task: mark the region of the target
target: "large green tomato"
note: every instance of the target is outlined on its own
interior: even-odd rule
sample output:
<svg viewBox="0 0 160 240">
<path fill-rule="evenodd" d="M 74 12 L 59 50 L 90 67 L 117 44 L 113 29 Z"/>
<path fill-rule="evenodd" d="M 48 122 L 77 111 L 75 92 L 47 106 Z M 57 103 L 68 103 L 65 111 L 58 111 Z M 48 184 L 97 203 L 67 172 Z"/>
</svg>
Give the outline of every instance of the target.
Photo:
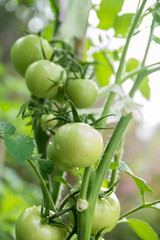
<svg viewBox="0 0 160 240">
<path fill-rule="evenodd" d="M 115 194 L 116 193 L 112 193 L 111 195 L 106 198 L 108 199 L 102 198 L 98 198 L 96 204 L 95 211 L 94 211 L 92 227 L 91 233 L 92 235 L 96 235 L 101 229 L 105 228 L 102 232 L 102 234 L 104 234 L 111 231 L 116 225 L 120 215 L 120 204 L 118 199 Z"/>
<path fill-rule="evenodd" d="M 81 123 L 77 122 L 78 123 L 72 123 L 66 124 L 60 127 L 57 131 L 54 138 L 54 142 L 55 152 L 58 157 L 63 161 L 65 165 L 70 165 L 73 167 L 86 167 L 90 166 L 98 160 L 102 153 L 103 149 L 103 140 L 101 135 L 99 132 L 89 125 L 85 123 Z"/>
<path fill-rule="evenodd" d="M 34 207 L 27 208 L 20 216 L 16 224 L 16 239 L 19 240 L 63 240 L 64 238 L 64 228 L 60 228 L 46 223 L 42 223 L 42 220 L 40 215 L 41 213 L 41 207 L 32 206 Z M 54 213 L 52 212 L 51 212 L 52 214 Z"/>
<path fill-rule="evenodd" d="M 73 169 L 73 168 L 70 164 L 66 164 L 56 155 L 54 147 L 54 143 L 53 142 L 49 142 L 49 144 L 47 150 L 47 156 L 49 160 L 53 161 L 55 167 L 61 170 L 65 171 L 69 171 Z"/>
<path fill-rule="evenodd" d="M 11 51 L 11 58 L 13 65 L 18 72 L 23 76 L 25 75 L 26 69 L 27 69 L 29 65 L 38 60 L 43 59 L 43 56 L 42 47 L 44 51 L 47 59 L 51 59 L 50 58 L 52 54 L 52 47 L 48 42 L 48 41 L 41 37 L 31 34 L 26 36 L 25 36 L 18 39 L 13 45 Z"/>
<path fill-rule="evenodd" d="M 47 60 L 39 60 L 39 61 L 32 63 L 28 68 L 25 75 L 26 81 L 27 86 L 31 93 L 36 96 L 40 98 L 50 98 L 48 99 L 56 98 L 59 87 L 63 86 L 62 85 L 62 82 L 57 82 L 59 81 L 63 73 L 63 81 L 67 80 L 66 79 L 66 74 L 61 66 Z"/>
<path fill-rule="evenodd" d="M 72 101 L 77 108 L 87 108 L 91 106 L 96 102 L 98 95 L 98 88 L 97 84 L 93 81 L 88 79 L 72 79 L 74 80 L 69 80 L 66 87 L 66 92 L 68 96 Z"/>
</svg>

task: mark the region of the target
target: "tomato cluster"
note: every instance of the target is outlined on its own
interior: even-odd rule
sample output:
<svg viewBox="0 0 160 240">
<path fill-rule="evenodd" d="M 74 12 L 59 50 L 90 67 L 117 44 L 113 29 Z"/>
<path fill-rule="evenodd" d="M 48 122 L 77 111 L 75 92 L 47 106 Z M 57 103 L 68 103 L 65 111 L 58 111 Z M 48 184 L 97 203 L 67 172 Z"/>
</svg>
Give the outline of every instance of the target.
<svg viewBox="0 0 160 240">
<path fill-rule="evenodd" d="M 95 104 L 98 97 L 98 85 L 92 80 L 79 73 L 67 72 L 63 64 L 59 65 L 53 61 L 54 50 L 48 41 L 41 37 L 31 34 L 17 40 L 13 45 L 11 51 L 11 59 L 14 66 L 18 73 L 25 77 L 26 84 L 32 96 L 32 99 L 36 99 L 38 103 L 43 104 L 43 111 L 36 115 L 41 128 L 46 134 L 53 133 L 54 137 L 47 147 L 47 158 L 53 161 L 54 167 L 64 171 L 71 171 L 74 169 L 84 168 L 94 165 L 100 158 L 103 151 L 103 138 L 99 131 L 94 128 L 92 123 L 85 121 L 81 122 L 81 117 L 75 120 L 74 113 L 78 114 L 78 109 L 88 108 Z M 41 207 L 33 207 L 25 210 L 19 218 L 16 225 L 16 236 L 17 240 L 29 240 L 33 239 L 37 240 L 59 240 L 64 239 L 65 233 L 64 229 L 55 225 L 48 221 L 49 217 L 43 218 L 41 211 Z M 120 208 L 119 201 L 114 193 L 106 198 L 98 198 L 93 218 L 91 234 L 95 236 L 102 228 L 104 233 L 111 231 L 117 223 L 119 216 Z M 70 108 L 66 112 L 72 112 L 72 118 L 67 122 L 64 117 L 57 117 L 60 112 L 47 109 L 45 107 L 46 102 L 52 103 L 56 102 L 55 106 L 59 109 L 60 107 L 65 109 L 64 105 Z M 76 231 L 70 239 L 77 239 Z M 73 200 L 77 201 L 76 196 Z M 58 219 L 59 223 L 62 220 Z M 49 215 L 55 213 L 51 212 Z"/>
</svg>

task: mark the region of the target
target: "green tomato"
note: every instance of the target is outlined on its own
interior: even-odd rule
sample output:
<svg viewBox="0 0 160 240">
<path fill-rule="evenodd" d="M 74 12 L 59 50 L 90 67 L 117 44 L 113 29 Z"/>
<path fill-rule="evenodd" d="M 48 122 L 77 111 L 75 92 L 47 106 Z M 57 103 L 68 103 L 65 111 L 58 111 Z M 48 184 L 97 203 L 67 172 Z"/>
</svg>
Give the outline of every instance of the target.
<svg viewBox="0 0 160 240">
<path fill-rule="evenodd" d="M 102 153 L 103 149 L 103 140 L 101 135 L 99 132 L 89 125 L 85 123 L 80 123 L 76 122 L 78 123 L 72 123 L 66 124 L 60 127 L 57 131 L 54 138 L 54 145 L 56 154 L 67 166 L 68 164 L 72 166 L 73 167 L 82 167 L 82 168 L 90 166 L 98 160 Z"/>
<path fill-rule="evenodd" d="M 96 102 L 98 95 L 98 88 L 97 84 L 93 81 L 88 79 L 72 79 L 74 80 L 69 80 L 66 87 L 66 92 L 68 96 L 72 101 L 77 108 L 87 108 L 91 106 Z"/>
<path fill-rule="evenodd" d="M 50 225 L 46 223 L 43 223 L 40 215 L 41 213 L 41 207 L 40 207 L 32 206 L 34 207 L 27 208 L 20 216 L 16 224 L 16 239 L 19 240 L 63 240 L 64 238 L 64 228 L 57 227 L 50 224 Z M 53 214 L 53 212 L 50 213 Z"/>
<path fill-rule="evenodd" d="M 61 170 L 65 171 L 69 171 L 73 169 L 73 167 L 71 165 L 67 164 L 66 164 L 63 162 L 62 162 L 60 158 L 56 155 L 54 147 L 54 143 L 53 142 L 49 142 L 49 144 L 47 150 L 47 156 L 49 160 L 53 161 L 55 167 Z"/>
<path fill-rule="evenodd" d="M 41 122 L 42 124 L 43 125 L 48 128 L 52 128 L 56 126 L 57 122 L 58 122 L 57 119 L 53 119 L 55 118 L 54 114 L 43 114 L 41 118 Z"/>
<path fill-rule="evenodd" d="M 36 96 L 40 98 L 50 98 L 48 99 L 56 98 L 59 87 L 63 86 L 62 82 L 58 82 L 63 74 L 63 81 L 67 80 L 66 79 L 66 73 L 65 73 L 63 68 L 59 65 L 54 64 L 54 63 L 47 60 L 39 60 L 39 61 L 32 63 L 28 68 L 25 75 L 26 81 L 27 86 L 31 93 Z"/>
<path fill-rule="evenodd" d="M 18 39 L 13 45 L 11 49 L 11 58 L 13 65 L 18 72 L 23 76 L 25 75 L 26 69 L 27 69 L 29 65 L 38 60 L 43 59 L 43 55 L 42 48 L 44 49 L 45 55 L 47 59 L 51 59 L 50 58 L 52 54 L 52 47 L 48 42 L 48 41 L 41 37 L 31 34 L 26 36 L 25 36 Z"/>
<path fill-rule="evenodd" d="M 105 228 L 102 232 L 102 234 L 104 234 L 111 231 L 116 225 L 120 215 L 120 204 L 118 199 L 115 194 L 116 193 L 112 193 L 111 195 L 106 198 L 108 199 L 102 198 L 98 198 L 96 204 L 95 211 L 94 211 L 92 227 L 91 233 L 94 237 L 101 229 Z"/>
</svg>

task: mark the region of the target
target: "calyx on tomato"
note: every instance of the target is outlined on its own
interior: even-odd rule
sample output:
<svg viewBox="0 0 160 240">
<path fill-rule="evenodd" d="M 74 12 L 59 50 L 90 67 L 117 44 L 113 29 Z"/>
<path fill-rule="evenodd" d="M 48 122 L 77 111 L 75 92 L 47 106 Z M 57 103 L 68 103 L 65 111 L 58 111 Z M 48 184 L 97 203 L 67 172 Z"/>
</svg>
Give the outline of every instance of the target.
<svg viewBox="0 0 160 240">
<path fill-rule="evenodd" d="M 51 56 L 53 51 L 51 46 L 48 41 L 43 38 L 36 35 L 30 34 L 29 35 L 19 38 L 13 45 L 11 49 L 11 58 L 13 65 L 17 71 L 18 72 L 23 76 L 24 76 L 27 69 L 29 65 L 36 61 L 44 58 L 43 56 L 43 52 L 44 50 L 45 56 L 49 60 Z M 43 47 L 43 51 L 42 50 Z"/>
<path fill-rule="evenodd" d="M 58 129 L 54 137 L 54 146 L 55 152 L 58 158 L 60 158 L 62 162 L 66 165 L 70 165 L 73 167 L 86 167 L 90 166 L 98 160 L 102 153 L 103 149 L 103 140 L 101 134 L 96 130 L 88 124 L 84 123 L 76 122 L 78 123 L 71 123 L 63 125 Z"/>
<path fill-rule="evenodd" d="M 63 240 L 64 238 L 64 228 L 55 226 L 51 224 L 43 223 L 42 219 L 41 218 L 41 207 L 40 207 L 32 206 L 34 207 L 27 208 L 20 216 L 16 224 L 16 239 L 19 240 Z M 51 214 L 55 214 L 51 211 L 50 212 Z"/>
<path fill-rule="evenodd" d="M 92 80 L 86 79 L 72 79 L 68 81 L 66 87 L 66 92 L 68 96 L 72 101 L 77 108 L 87 108 L 91 106 L 96 102 L 98 95 L 98 87 L 96 83 Z"/>
<path fill-rule="evenodd" d="M 59 65 L 54 63 L 47 60 L 39 60 L 39 61 L 32 63 L 28 68 L 25 75 L 26 81 L 27 86 L 31 93 L 36 96 L 40 98 L 47 98 L 52 99 L 56 98 L 58 91 L 59 87 L 62 87 L 63 83 L 66 79 L 66 73 L 65 73 L 63 68 Z"/>
</svg>

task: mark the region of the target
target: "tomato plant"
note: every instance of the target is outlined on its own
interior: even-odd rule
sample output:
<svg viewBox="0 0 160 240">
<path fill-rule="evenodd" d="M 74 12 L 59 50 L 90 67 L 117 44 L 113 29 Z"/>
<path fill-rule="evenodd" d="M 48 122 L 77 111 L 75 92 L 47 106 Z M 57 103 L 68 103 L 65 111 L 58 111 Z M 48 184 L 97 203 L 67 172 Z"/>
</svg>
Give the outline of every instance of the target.
<svg viewBox="0 0 160 240">
<path fill-rule="evenodd" d="M 98 88 L 97 84 L 93 81 L 88 79 L 72 79 L 74 80 L 69 80 L 66 87 L 66 92 L 70 100 L 71 99 L 73 101 L 74 105 L 78 108 L 87 108 L 91 106 L 96 102 L 98 95 Z"/>
<path fill-rule="evenodd" d="M 45 240 L 43 239 L 50 240 L 63 240 L 64 238 L 64 229 L 53 225 L 54 224 L 49 224 L 42 221 L 41 214 L 41 207 L 32 206 L 34 207 L 27 208 L 20 216 L 17 222 L 16 227 L 16 236 L 17 240 L 32 240 L 30 239 L 39 240 Z M 53 214 L 53 212 L 50 213 Z"/>
<path fill-rule="evenodd" d="M 54 139 L 54 145 L 55 151 L 57 155 L 66 165 L 68 164 L 72 166 L 73 167 L 87 167 L 91 165 L 97 161 L 95 160 L 98 160 L 102 153 L 103 149 L 103 140 L 101 134 L 96 130 L 92 127 L 87 124 L 83 123 L 69 123 L 71 124 L 66 124 L 60 127 L 56 132 Z"/>
<path fill-rule="evenodd" d="M 104 198 L 105 197 L 100 197 L 97 199 L 93 217 L 92 229 L 91 231 L 92 235 L 96 235 L 101 229 L 105 229 L 102 232 L 103 234 L 111 231 L 116 225 L 120 215 L 120 204 L 118 199 L 115 194 L 116 193 L 112 193 L 112 194 Z"/>
<path fill-rule="evenodd" d="M 43 38 L 36 35 L 31 34 L 27 35 L 18 39 L 13 45 L 11 51 L 11 58 L 13 65 L 18 72 L 23 76 L 24 76 L 27 69 L 29 65 L 36 61 L 44 58 L 43 54 L 43 50 L 47 59 L 51 59 L 50 58 L 52 54 L 52 47 L 48 42 L 48 41 Z"/>
<path fill-rule="evenodd" d="M 137 234 L 141 239 L 150 240 L 158 240 L 158 236 L 148 224 L 140 220 L 128 218 L 129 215 L 145 208 L 159 208 L 160 200 L 148 202 L 144 193 L 153 191 L 142 178 L 136 176 L 122 159 L 126 129 L 134 116 L 133 112 L 139 110 L 139 106 L 133 99 L 137 91 L 141 91 L 145 98 L 149 99 L 149 93 L 148 75 L 160 69 L 159 61 L 150 65 L 146 64 L 147 55 L 152 43 L 155 39 L 154 32 L 157 25 L 155 14 L 160 7 L 159 0 L 146 11 L 145 6 L 147 0 L 140 1 L 137 8 L 137 12 L 133 14 L 122 14 L 124 1 L 117 0 L 113 6 L 113 0 L 104 0 L 92 6 L 90 0 L 82 1 L 70 1 L 62 7 L 62 1 L 50 0 L 51 6 L 55 19 L 53 26 L 43 29 L 41 34 L 49 38 L 50 32 L 54 33 L 50 38 L 53 49 L 48 41 L 40 37 L 31 34 L 20 39 L 14 43 L 11 52 L 11 58 L 16 70 L 24 76 L 28 88 L 31 94 L 30 99 L 23 103 L 18 114 L 22 119 L 29 118 L 27 124 L 31 125 L 32 137 L 22 134 L 16 135 L 16 129 L 11 123 L 0 122 L 0 138 L 4 139 L 4 144 L 12 157 L 20 164 L 27 162 L 33 170 L 40 183 L 42 194 L 38 199 L 43 207 L 30 207 L 21 215 L 16 224 L 16 234 L 17 240 L 46 239 L 60 239 L 95 240 L 102 239 L 101 235 L 112 231 L 116 224 L 128 224 Z M 120 178 L 119 171 L 123 172 L 133 179 L 139 190 L 142 201 L 139 206 L 125 212 L 120 217 L 120 204 L 114 190 L 119 187 L 118 183 Z M 136 59 L 127 60 L 128 48 L 133 37 L 140 32 L 139 25 L 143 20 L 148 14 L 153 23 L 148 27 L 149 35 L 141 62 Z M 99 19 L 98 27 L 88 27 L 98 32 L 97 43 L 90 37 L 86 37 L 87 21 L 91 7 Z M 107 41 L 124 38 L 123 45 L 118 49 L 110 49 L 110 43 L 106 49 L 103 39 L 107 36 Z M 75 185 L 69 182 L 66 171 L 70 171 L 70 176 L 75 174 Z M 129 90 L 125 89 L 123 83 L 134 79 Z M 71 214 L 74 221 L 69 222 L 67 218 Z M 68 230 L 65 237 L 62 225 Z M 105 185 L 106 190 L 101 193 L 101 187 Z M 41 212 L 41 208 L 45 209 L 45 217 Z M 63 196 L 62 184 L 66 190 Z M 110 121 L 108 126 L 108 117 Z M 96 103 L 96 107 L 92 106 Z"/>
<path fill-rule="evenodd" d="M 27 86 L 31 93 L 36 96 L 40 98 L 56 98 L 58 91 L 59 88 L 64 84 L 61 82 L 66 80 L 66 76 L 63 68 L 59 65 L 54 64 L 54 63 L 47 60 L 39 60 L 39 61 L 32 63 L 28 68 L 25 75 Z"/>
</svg>

